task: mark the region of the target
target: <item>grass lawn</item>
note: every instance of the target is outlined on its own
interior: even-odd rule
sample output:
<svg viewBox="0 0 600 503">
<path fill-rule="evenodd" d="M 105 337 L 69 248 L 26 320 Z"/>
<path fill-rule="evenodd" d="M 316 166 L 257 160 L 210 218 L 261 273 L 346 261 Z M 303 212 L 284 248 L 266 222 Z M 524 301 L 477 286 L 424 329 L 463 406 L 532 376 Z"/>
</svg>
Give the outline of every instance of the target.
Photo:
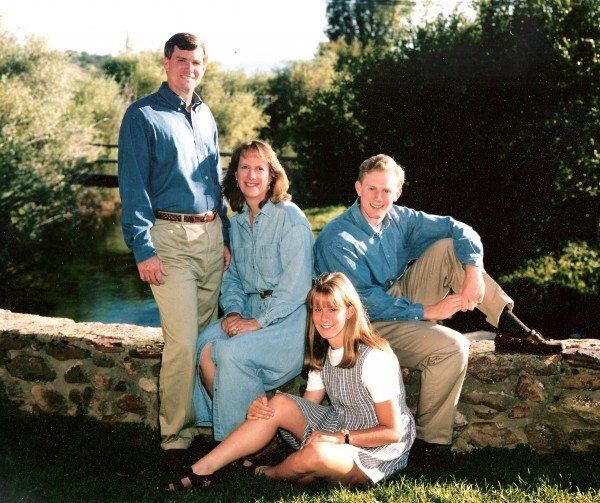
<svg viewBox="0 0 600 503">
<path fill-rule="evenodd" d="M 600 502 L 600 454 L 576 454 L 567 452 L 551 456 L 540 456 L 525 448 L 512 451 L 487 449 L 471 454 L 455 455 L 452 471 L 437 473 L 432 470 L 418 471 L 410 467 L 391 480 L 364 490 L 348 490 L 319 483 L 303 487 L 255 478 L 239 471 L 232 472 L 207 492 L 193 492 L 167 498 L 153 490 L 161 476 L 158 447 L 159 439 L 156 432 L 136 425 L 109 425 L 82 417 L 70 418 L 49 415 L 35 416 L 22 414 L 3 397 L 0 401 L 0 502 L 83 501 L 194 501 L 331 502 L 335 501 L 352 502 L 427 502 L 523 501 L 534 502 L 577 501 L 584 502 Z"/>
</svg>

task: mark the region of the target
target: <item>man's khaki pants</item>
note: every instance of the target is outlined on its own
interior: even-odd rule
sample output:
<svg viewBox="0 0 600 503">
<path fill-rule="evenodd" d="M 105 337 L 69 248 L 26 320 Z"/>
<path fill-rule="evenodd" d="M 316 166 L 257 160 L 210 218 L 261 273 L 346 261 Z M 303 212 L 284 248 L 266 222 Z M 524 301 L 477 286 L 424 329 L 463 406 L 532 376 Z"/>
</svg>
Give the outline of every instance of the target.
<svg viewBox="0 0 600 503">
<path fill-rule="evenodd" d="M 453 424 L 456 409 L 467 368 L 469 352 L 469 341 L 460 333 L 431 321 L 394 321 L 390 322 L 374 322 L 373 326 L 377 333 L 389 341 L 402 366 L 422 371 L 420 396 L 416 420 L 418 437 L 427 442 L 441 444 L 451 444 Z M 465 275 L 463 267 L 456 257 L 452 239 L 442 239 L 430 246 L 389 289 L 388 294 L 397 297 L 403 296 L 424 305 L 433 305 L 445 297 L 450 290 L 459 294 Z M 484 272 L 483 276 L 486 288 L 483 302 L 476 307 L 486 315 L 488 322 L 497 328 L 499 317 L 506 305 L 512 310 L 513 302 L 492 278 Z"/>
<path fill-rule="evenodd" d="M 196 433 L 193 403 L 193 392 L 196 355 L 196 343 L 199 332 L 218 316 L 218 300 L 223 270 L 223 242 L 221 221 L 218 217 L 210 223 L 185 223 L 157 220 L 151 231 L 152 241 L 167 272 L 163 285 L 150 285 L 159 310 L 164 340 L 164 346 L 159 381 L 159 419 L 163 449 L 188 448 Z"/>
</svg>

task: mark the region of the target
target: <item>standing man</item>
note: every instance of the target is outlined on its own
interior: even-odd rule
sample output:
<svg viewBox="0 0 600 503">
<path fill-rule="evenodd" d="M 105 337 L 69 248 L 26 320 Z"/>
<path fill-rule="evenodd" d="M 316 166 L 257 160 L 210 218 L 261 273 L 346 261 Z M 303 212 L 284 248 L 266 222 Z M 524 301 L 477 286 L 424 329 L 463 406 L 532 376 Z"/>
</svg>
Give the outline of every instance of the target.
<svg viewBox="0 0 600 503">
<path fill-rule="evenodd" d="M 360 166 L 358 180 L 355 184 L 358 200 L 323 229 L 315 244 L 315 267 L 318 274 L 339 271 L 347 275 L 357 289 L 377 332 L 389 341 L 403 366 L 421 370 L 421 388 L 417 416 L 417 449 L 429 462 L 441 458 L 451 445 L 454 416 L 466 373 L 469 353 L 469 342 L 463 335 L 436 322 L 449 318 L 457 312 L 479 308 L 487 317 L 487 321 L 499 330 L 496 337 L 496 349 L 503 347 L 514 351 L 548 353 L 561 352 L 561 343 L 550 343 L 528 328 L 512 313 L 513 301 L 483 269 L 483 251 L 480 238 L 472 228 L 451 218 L 432 215 L 393 204 L 400 196 L 404 180 L 404 172 L 391 157 L 381 154 L 364 161 Z"/>
<path fill-rule="evenodd" d="M 159 380 L 160 400 L 159 419 L 163 447 L 168 468 L 175 469 L 186 462 L 187 450 L 196 433 L 194 411 L 192 402 L 195 368 L 195 350 L 198 333 L 217 317 L 217 306 L 222 274 L 229 262 L 228 235 L 229 224 L 220 186 L 220 172 L 217 130 L 211 111 L 194 92 L 206 69 L 207 55 L 204 44 L 190 33 L 177 33 L 165 43 L 163 64 L 167 79 L 156 92 L 133 103 L 125 113 L 119 136 L 119 185 L 122 202 L 122 228 L 126 243 L 133 252 L 141 280 L 149 283 L 158 306 L 164 338 L 164 346 Z"/>
</svg>

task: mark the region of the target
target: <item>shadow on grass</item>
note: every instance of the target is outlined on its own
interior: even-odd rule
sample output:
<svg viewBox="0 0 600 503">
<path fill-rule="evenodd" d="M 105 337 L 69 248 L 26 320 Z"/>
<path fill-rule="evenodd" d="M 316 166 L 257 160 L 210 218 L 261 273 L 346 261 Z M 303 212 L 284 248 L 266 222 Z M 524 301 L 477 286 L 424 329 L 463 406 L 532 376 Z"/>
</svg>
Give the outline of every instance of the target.
<svg viewBox="0 0 600 503">
<path fill-rule="evenodd" d="M 435 486 L 459 495 L 464 488 L 475 488 L 476 492 L 501 491 L 510 485 L 518 488 L 524 498 L 541 485 L 552 486 L 564 496 L 577 492 L 596 491 L 600 486 L 600 455 L 565 453 L 544 457 L 524 447 L 514 450 L 486 449 L 470 454 L 454 455 L 452 471 L 416 470 L 410 466 L 401 474 L 373 488 L 360 491 L 346 491 L 323 484 L 302 487 L 268 481 L 232 470 L 207 493 L 195 492 L 169 498 L 157 493 L 154 488 L 162 478 L 158 433 L 138 425 L 111 425 L 83 417 L 68 418 L 54 415 L 32 416 L 19 412 L 13 404 L 3 397 L 0 401 L 0 500 L 5 501 L 162 501 L 170 500 L 225 501 L 361 501 L 409 499 L 412 492 Z"/>
</svg>

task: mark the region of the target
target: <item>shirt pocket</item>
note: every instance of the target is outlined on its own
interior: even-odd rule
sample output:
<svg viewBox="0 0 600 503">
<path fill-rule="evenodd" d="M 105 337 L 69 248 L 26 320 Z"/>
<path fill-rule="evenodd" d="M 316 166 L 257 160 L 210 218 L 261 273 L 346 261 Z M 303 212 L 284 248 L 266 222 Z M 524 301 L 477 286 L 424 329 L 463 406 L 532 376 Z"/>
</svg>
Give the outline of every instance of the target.
<svg viewBox="0 0 600 503">
<path fill-rule="evenodd" d="M 254 267 L 254 263 L 252 257 L 252 247 L 247 247 L 235 246 L 231 249 L 234 256 L 236 265 L 240 279 L 244 283 L 249 283 L 251 282 L 250 278 L 252 277 L 252 271 Z"/>
<path fill-rule="evenodd" d="M 282 268 L 280 258 L 279 244 L 267 244 L 263 245 L 257 246 L 256 253 L 256 262 L 260 273 L 264 280 L 274 286 L 278 283 L 279 278 L 282 272 Z"/>
</svg>

